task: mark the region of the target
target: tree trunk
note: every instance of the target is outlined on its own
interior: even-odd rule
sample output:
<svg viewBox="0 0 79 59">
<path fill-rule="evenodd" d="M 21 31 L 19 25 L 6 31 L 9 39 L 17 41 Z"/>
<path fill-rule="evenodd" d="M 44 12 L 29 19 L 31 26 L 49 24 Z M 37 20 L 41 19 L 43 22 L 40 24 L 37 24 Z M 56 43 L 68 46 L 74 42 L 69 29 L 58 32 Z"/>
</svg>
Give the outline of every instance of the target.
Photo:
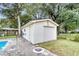
<svg viewBox="0 0 79 59">
<path fill-rule="evenodd" d="M 67 32 L 67 26 L 64 26 L 65 32 L 66 34 Z"/>
<path fill-rule="evenodd" d="M 21 24 L 20 20 L 20 16 L 18 14 L 18 32 L 19 38 L 21 34 L 21 30 L 20 25 L 21 27 L 20 22 Z"/>
<path fill-rule="evenodd" d="M 17 14 L 18 22 L 18 35 L 20 38 L 21 32 L 21 27 L 20 29 L 21 25 L 20 18 L 20 14 L 19 10 L 21 7 L 19 3 L 18 4 Z"/>
</svg>

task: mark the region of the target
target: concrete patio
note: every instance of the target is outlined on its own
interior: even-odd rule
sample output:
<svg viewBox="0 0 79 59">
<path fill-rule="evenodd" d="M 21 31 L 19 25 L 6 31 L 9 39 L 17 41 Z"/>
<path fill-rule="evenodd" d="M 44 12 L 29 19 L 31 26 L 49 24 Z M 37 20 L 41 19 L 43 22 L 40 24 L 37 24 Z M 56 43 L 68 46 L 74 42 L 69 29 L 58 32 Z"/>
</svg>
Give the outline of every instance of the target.
<svg viewBox="0 0 79 59">
<path fill-rule="evenodd" d="M 4 50 L 6 51 L 0 52 L 0 55 L 5 56 L 56 56 L 56 55 L 45 49 L 44 48 L 44 53 L 39 54 L 39 55 L 33 52 L 33 50 L 36 46 L 32 44 L 26 40 L 22 38 L 18 38 L 18 40 L 15 40 L 16 42 L 15 48 L 16 47 L 14 50 L 10 50 L 9 52 L 9 49 Z"/>
</svg>

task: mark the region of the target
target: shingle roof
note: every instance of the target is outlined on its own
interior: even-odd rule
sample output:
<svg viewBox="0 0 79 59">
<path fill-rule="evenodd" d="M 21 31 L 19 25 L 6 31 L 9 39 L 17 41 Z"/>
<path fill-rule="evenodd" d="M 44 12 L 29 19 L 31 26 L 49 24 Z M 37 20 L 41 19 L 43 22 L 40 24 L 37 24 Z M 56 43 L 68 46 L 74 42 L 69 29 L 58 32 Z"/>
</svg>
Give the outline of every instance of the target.
<svg viewBox="0 0 79 59">
<path fill-rule="evenodd" d="M 59 26 L 57 23 L 50 19 L 42 19 L 38 20 L 33 20 L 29 22 L 23 26 L 22 25 L 21 29 L 28 26 L 32 24 L 34 24 L 38 22 L 49 21 L 56 25 L 57 26 Z"/>
</svg>

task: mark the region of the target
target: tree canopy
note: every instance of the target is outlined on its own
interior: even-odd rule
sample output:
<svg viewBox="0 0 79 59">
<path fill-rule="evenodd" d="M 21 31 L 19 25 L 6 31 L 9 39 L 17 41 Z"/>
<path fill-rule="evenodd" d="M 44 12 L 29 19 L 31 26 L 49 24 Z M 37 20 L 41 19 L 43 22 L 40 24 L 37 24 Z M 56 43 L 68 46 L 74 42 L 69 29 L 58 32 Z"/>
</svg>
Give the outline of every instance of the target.
<svg viewBox="0 0 79 59">
<path fill-rule="evenodd" d="M 0 4 L 0 13 L 6 17 L 7 23 L 11 23 L 6 25 L 8 25 L 8 27 L 17 28 L 18 26 L 17 15 L 21 16 L 20 17 L 21 25 L 22 26 L 32 20 L 37 19 L 43 19 L 47 18 L 51 19 L 59 24 L 59 29 L 57 30 L 62 31 L 66 32 L 71 31 L 78 28 L 79 22 L 78 23 L 79 19 L 79 4 L 71 3 L 72 4 L 66 3 L 67 4 L 59 3 L 41 3 L 37 4 L 33 3 L 31 4 L 27 3 L 26 5 L 26 3 L 22 4 L 18 4 L 20 5 L 19 7 L 17 3 L 13 3 L 9 4 L 5 3 L 4 4 Z M 5 25 L 6 26 L 5 22 L 1 22 Z M 2 23 L 1 26 L 3 26 Z"/>
</svg>

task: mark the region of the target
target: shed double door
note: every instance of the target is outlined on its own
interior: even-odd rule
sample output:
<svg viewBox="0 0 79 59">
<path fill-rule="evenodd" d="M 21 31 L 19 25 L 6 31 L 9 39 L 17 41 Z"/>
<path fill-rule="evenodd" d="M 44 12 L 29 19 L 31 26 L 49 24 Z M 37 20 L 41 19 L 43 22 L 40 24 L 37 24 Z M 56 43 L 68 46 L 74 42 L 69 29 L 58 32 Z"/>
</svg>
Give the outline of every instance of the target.
<svg viewBox="0 0 79 59">
<path fill-rule="evenodd" d="M 54 33 L 54 28 L 52 27 L 44 27 L 44 39 L 45 41 L 49 41 L 53 39 Z"/>
</svg>

